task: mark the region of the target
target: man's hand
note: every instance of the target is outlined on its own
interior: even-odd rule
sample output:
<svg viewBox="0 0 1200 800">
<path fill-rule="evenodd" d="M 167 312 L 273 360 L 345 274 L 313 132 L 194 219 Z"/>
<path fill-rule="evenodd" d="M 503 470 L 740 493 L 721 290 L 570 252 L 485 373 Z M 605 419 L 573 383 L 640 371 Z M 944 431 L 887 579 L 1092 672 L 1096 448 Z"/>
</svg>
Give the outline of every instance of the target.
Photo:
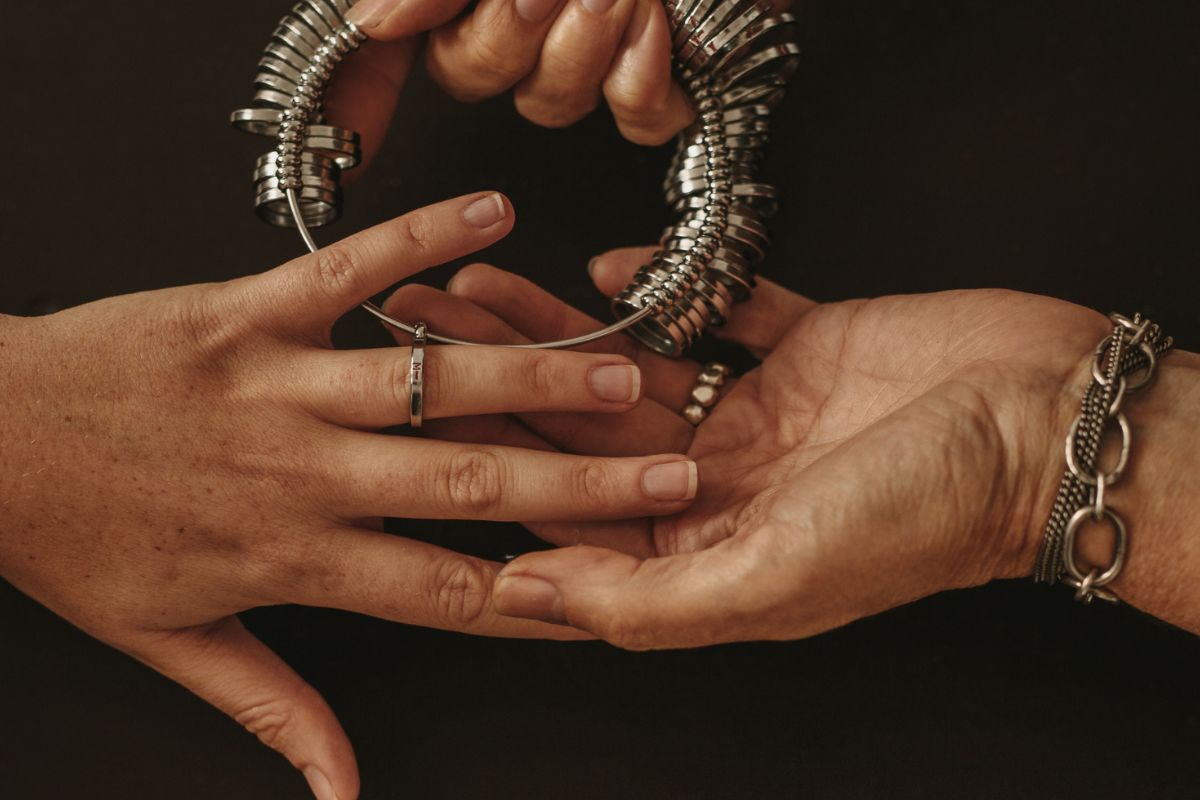
<svg viewBox="0 0 1200 800">
<path fill-rule="evenodd" d="M 489 596 L 499 565 L 381 532 L 380 517 L 587 520 L 679 512 L 696 492 L 695 465 L 677 455 L 631 458 L 580 457 L 491 445 L 463 445 L 373 432 L 408 422 L 408 347 L 338 352 L 330 349 L 329 328 L 342 313 L 408 275 L 488 246 L 511 230 L 513 213 L 503 196 L 486 192 L 421 209 L 257 277 L 107 299 L 40 319 L 0 318 L 0 390 L 6 399 L 0 422 L 0 575 L 77 626 L 161 671 L 229 714 L 304 771 L 319 798 L 356 798 L 359 781 L 351 747 L 333 714 L 318 693 L 243 628 L 234 614 L 258 606 L 294 603 L 351 610 L 397 621 L 487 635 L 580 638 L 571 628 L 499 617 Z M 624 412 L 635 407 L 642 391 L 636 366 L 619 356 L 490 348 L 430 347 L 426 355 L 427 418 L 532 411 Z"/>
</svg>

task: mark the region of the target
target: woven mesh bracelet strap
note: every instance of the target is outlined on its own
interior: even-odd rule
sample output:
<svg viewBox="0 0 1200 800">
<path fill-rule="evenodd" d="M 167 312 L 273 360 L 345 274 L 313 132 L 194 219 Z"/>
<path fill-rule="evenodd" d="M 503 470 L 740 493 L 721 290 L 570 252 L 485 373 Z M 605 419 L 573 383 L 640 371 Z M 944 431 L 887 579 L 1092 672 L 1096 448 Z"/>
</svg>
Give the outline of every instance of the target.
<svg viewBox="0 0 1200 800">
<path fill-rule="evenodd" d="M 770 244 L 764 220 L 777 211 L 775 187 L 758 180 L 758 169 L 768 137 L 771 108 L 782 98 L 786 82 L 797 66 L 799 49 L 793 41 L 794 17 L 774 11 L 769 0 L 664 0 L 673 41 L 675 75 L 698 112 L 696 121 L 679 135 L 675 157 L 663 189 L 677 217 L 661 237 L 660 248 L 612 303 L 618 322 L 604 329 L 570 339 L 520 347 L 568 347 L 627 330 L 650 348 L 667 355 L 678 356 L 710 326 L 724 324 L 734 304 L 750 296 L 755 270 Z M 334 221 L 341 213 L 340 173 L 361 161 L 359 134 L 326 122 L 322 99 L 335 67 L 367 38 L 346 16 L 353 0 L 302 0 L 279 22 L 259 62 L 252 107 L 234 111 L 230 121 L 242 131 L 274 138 L 275 148 L 258 159 L 254 173 L 257 213 L 270 224 L 297 228 L 310 252 L 318 248 L 308 229 Z M 386 323 L 411 334 L 413 326 L 390 317 L 371 302 L 363 307 Z M 454 344 L 475 344 L 430 332 L 429 341 Z"/>
<path fill-rule="evenodd" d="M 1075 599 L 1088 604 L 1096 597 L 1115 604 L 1119 598 L 1107 587 L 1123 569 L 1128 543 L 1128 531 L 1122 516 L 1107 503 L 1107 492 L 1124 474 L 1132 444 L 1130 427 L 1123 410 L 1126 399 L 1152 384 L 1158 360 L 1174 343 L 1157 325 L 1139 315 L 1131 319 L 1115 313 L 1109 316 L 1114 326 L 1111 334 L 1099 343 L 1095 351 L 1091 371 L 1092 381 L 1084 396 L 1081 410 L 1065 440 L 1066 467 L 1035 566 L 1034 581 L 1050 583 L 1062 582 L 1076 589 Z M 1081 566 L 1076 560 L 1075 545 L 1079 529 L 1088 521 L 1110 524 L 1116 537 L 1113 558 L 1108 567 Z M 1115 427 L 1121 434 L 1121 449 L 1116 464 L 1107 472 L 1097 464 L 1106 433 Z"/>
</svg>

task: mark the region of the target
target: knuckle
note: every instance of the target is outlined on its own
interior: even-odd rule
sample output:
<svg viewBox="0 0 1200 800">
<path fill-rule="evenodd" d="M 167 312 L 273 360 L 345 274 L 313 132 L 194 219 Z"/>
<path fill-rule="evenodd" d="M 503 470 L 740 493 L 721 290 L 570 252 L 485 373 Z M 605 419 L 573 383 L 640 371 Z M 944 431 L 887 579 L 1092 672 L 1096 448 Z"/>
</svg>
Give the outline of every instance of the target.
<svg viewBox="0 0 1200 800">
<path fill-rule="evenodd" d="M 471 517 L 487 516 L 499 508 L 502 495 L 502 466 L 500 457 L 494 453 L 481 448 L 457 453 L 449 459 L 444 476 L 445 493 L 452 512 Z"/>
<path fill-rule="evenodd" d="M 277 751 L 286 751 L 293 737 L 297 722 L 297 706 L 294 698 L 272 700 L 245 708 L 234 715 L 235 720 L 249 732 L 253 734 L 266 746 Z"/>
<path fill-rule="evenodd" d="M 614 479 L 611 471 L 599 460 L 588 460 L 572 467 L 569 474 L 570 489 L 574 503 L 593 508 L 607 508 L 611 505 L 609 501 L 613 494 Z"/>
<path fill-rule="evenodd" d="M 533 123 L 548 128 L 560 128 L 570 126 L 594 111 L 598 104 L 597 97 L 580 93 L 566 92 L 520 92 L 514 93 L 514 105 L 521 116 Z"/>
<path fill-rule="evenodd" d="M 432 584 L 429 595 L 434 600 L 436 616 L 448 627 L 458 629 L 468 628 L 476 624 L 485 614 L 490 604 L 492 575 L 480 562 L 472 558 L 455 555 L 445 557 L 432 572 Z"/>
<path fill-rule="evenodd" d="M 517 82 L 528 71 L 528 67 L 520 59 L 514 58 L 510 48 L 498 46 L 491 35 L 484 33 L 471 37 L 465 64 L 475 76 L 472 91 L 478 96 L 486 96 L 501 91 Z"/>
<path fill-rule="evenodd" d="M 521 372 L 528 397 L 540 402 L 557 395 L 565 384 L 567 376 L 557 355 L 542 351 L 534 351 L 526 357 L 526 362 Z"/>
<path fill-rule="evenodd" d="M 340 243 L 324 248 L 315 254 L 313 276 L 318 290 L 328 297 L 339 298 L 357 294 L 362 282 L 362 256 L 358 247 L 347 242 Z"/>
<path fill-rule="evenodd" d="M 398 234 L 405 246 L 410 250 L 418 254 L 427 252 L 432 248 L 434 241 L 434 225 L 432 220 L 426 212 L 417 211 L 411 212 L 400 218 L 398 228 Z"/>
</svg>

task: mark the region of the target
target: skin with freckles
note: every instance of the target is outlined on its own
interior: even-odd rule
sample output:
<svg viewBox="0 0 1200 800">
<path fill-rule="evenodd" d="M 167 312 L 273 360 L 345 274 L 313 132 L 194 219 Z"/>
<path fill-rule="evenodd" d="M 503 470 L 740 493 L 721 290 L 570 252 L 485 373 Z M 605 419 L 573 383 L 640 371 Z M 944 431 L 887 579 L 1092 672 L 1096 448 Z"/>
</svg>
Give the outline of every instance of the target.
<svg viewBox="0 0 1200 800">
<path fill-rule="evenodd" d="M 702 489 L 694 505 L 676 515 L 614 523 L 529 525 L 547 540 L 570 547 L 525 555 L 503 569 L 493 599 L 502 614 L 570 624 L 632 649 L 695 646 L 727 641 L 807 636 L 939 591 L 1029 574 L 1061 474 L 1063 437 L 1077 409 L 1095 346 L 1110 330 L 1103 315 L 1062 301 L 1005 291 L 971 291 L 817 304 L 763 280 L 754 296 L 719 334 L 760 354 L 763 364 L 737 380 L 695 434 L 639 421 L 680 408 L 701 366 L 664 360 L 616 338 L 599 344 L 637 359 L 647 380 L 647 398 L 634 413 L 603 427 L 606 454 L 675 446 L 697 462 Z M 1163 361 L 1157 386 L 1128 409 L 1142 459 L 1119 502 L 1138 526 L 1137 545 L 1115 589 L 1130 603 L 1192 630 L 1200 630 L 1200 593 L 1189 590 L 1200 573 L 1200 555 L 1175 504 L 1200 505 L 1200 477 L 1184 466 L 1188 452 L 1174 442 L 1200 442 L 1200 356 L 1178 351 Z M 453 279 L 448 295 L 419 294 L 426 316 L 467 334 L 539 339 L 576 333 L 596 324 L 513 275 L 477 264 Z M 441 435 L 583 452 L 598 447 L 588 433 L 593 415 L 552 413 L 447 423 Z M 611 252 L 592 265 L 593 278 L 608 295 L 621 289 L 650 250 Z M 1081 533 L 1080 554 L 1084 563 L 1109 563 L 1102 527 Z M 419 293 L 408 287 L 391 300 L 400 313 Z"/>
<path fill-rule="evenodd" d="M 419 210 L 269 272 L 223 284 L 189 286 L 103 300 L 41 318 L 0 317 L 0 391 L 7 400 L 0 421 L 0 576 L 78 627 L 164 673 L 223 710 L 301 769 L 318 797 L 356 798 L 359 780 L 351 746 L 330 708 L 312 688 L 243 628 L 235 614 L 252 607 L 292 603 L 341 608 L 397 621 L 492 636 L 584 638 L 573 629 L 499 617 L 489 595 L 500 565 L 381 532 L 381 517 L 565 520 L 678 512 L 697 492 L 695 465 L 676 453 L 632 458 L 581 457 L 536 450 L 380 435 L 377 430 L 407 423 L 410 348 L 339 351 L 330 348 L 329 329 L 339 316 L 408 275 L 485 247 L 509 232 L 514 216 L 505 197 L 483 192 Z M 426 418 L 522 411 L 624 413 L 637 406 L 643 392 L 640 371 L 622 356 L 429 346 L 426 353 Z"/>
</svg>

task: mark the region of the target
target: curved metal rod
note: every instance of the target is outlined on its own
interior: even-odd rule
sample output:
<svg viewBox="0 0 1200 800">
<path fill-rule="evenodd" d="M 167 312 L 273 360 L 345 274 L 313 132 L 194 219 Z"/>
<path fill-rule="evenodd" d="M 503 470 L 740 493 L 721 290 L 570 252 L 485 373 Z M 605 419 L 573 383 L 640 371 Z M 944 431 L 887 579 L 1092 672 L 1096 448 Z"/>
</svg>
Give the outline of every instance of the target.
<svg viewBox="0 0 1200 800">
<path fill-rule="evenodd" d="M 599 330 L 572 338 L 543 343 L 509 344 L 500 344 L 469 341 L 427 332 L 428 340 L 444 344 L 471 346 L 498 346 L 516 349 L 557 349 L 573 347 L 591 342 L 626 330 L 644 319 L 652 313 L 654 308 L 647 306 L 609 326 Z M 311 234 L 300 209 L 298 197 L 294 189 L 288 188 L 286 192 L 289 208 L 298 231 L 310 253 L 315 253 L 320 249 Z M 415 334 L 415 327 L 393 318 L 372 302 L 364 301 L 361 307 L 385 323 L 410 335 Z"/>
</svg>

